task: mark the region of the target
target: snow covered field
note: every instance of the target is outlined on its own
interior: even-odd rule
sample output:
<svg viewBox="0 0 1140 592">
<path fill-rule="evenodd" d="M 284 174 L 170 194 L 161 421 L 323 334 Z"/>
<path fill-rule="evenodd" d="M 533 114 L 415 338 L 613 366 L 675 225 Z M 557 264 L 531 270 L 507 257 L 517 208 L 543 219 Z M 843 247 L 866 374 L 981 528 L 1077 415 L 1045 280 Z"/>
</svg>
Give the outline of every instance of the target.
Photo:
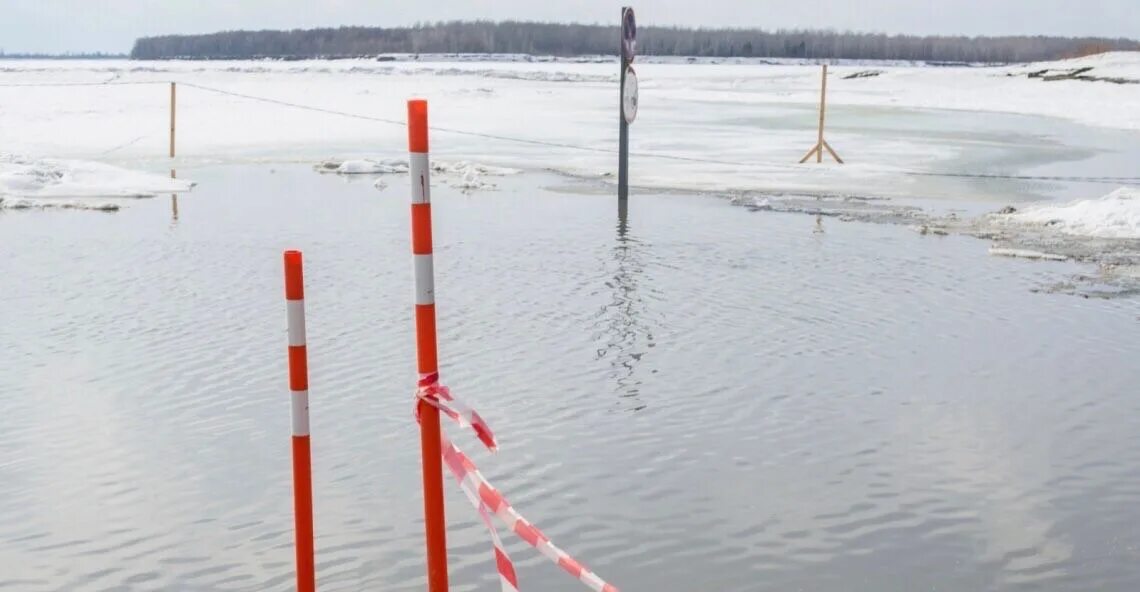
<svg viewBox="0 0 1140 592">
<path fill-rule="evenodd" d="M 12 199 L 152 194 L 188 189 L 161 174 L 176 167 L 192 178 L 192 167 L 235 162 L 347 162 L 344 172 L 387 172 L 383 163 L 401 159 L 405 149 L 404 100 L 413 95 L 430 99 L 434 157 L 445 160 L 609 179 L 615 167 L 617 64 L 604 60 L 477 61 L 438 57 L 432 59 L 275 62 L 0 61 L 0 162 L 0 195 Z M 1134 200 L 1101 200 L 1119 188 L 1140 184 L 1134 157 L 1140 153 L 1140 84 L 1119 83 L 1140 79 L 1140 55 L 1117 53 L 1064 62 L 996 67 L 938 67 L 907 64 L 841 63 L 830 69 L 828 139 L 849 164 L 795 164 L 814 142 L 820 70 L 816 64 L 737 59 L 725 64 L 669 59 L 638 63 L 642 106 L 631 133 L 631 179 L 638 186 L 691 191 L 950 199 L 955 203 L 1097 200 L 1096 215 L 1119 237 L 1140 238 L 1134 215 L 1104 208 L 1134 206 Z M 178 159 L 167 160 L 169 81 L 178 81 Z M 454 175 L 474 189 L 484 185 L 477 167 Z M 1076 71 L 1117 82 L 1054 79 Z M 106 165 L 158 173 L 144 177 Z M 1066 227 L 1072 233 L 1088 226 L 1079 220 Z"/>
</svg>

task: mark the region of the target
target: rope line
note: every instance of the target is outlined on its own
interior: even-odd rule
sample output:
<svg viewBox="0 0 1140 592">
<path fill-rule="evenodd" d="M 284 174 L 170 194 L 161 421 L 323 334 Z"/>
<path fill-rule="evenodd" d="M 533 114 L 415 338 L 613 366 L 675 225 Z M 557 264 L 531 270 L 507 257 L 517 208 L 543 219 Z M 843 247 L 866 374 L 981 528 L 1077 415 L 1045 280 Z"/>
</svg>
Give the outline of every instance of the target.
<svg viewBox="0 0 1140 592">
<path fill-rule="evenodd" d="M 287 107 L 356 119 L 402 126 L 406 126 L 406 122 L 330 109 L 300 104 L 264 97 L 235 92 L 191 83 L 182 82 L 178 84 L 183 86 L 234 97 Z"/>
<path fill-rule="evenodd" d="M 1028 181 L 1045 181 L 1102 184 L 1140 184 L 1140 176 L 1063 176 L 927 171 L 870 167 L 860 167 L 862 171 L 919 177 Z M 404 127 L 404 121 L 291 102 L 273 98 L 231 91 L 219 88 L 187 82 L 177 82 L 181 86 L 232 97 L 301 110 L 354 119 Z M 729 160 L 660 153 L 630 151 L 631 156 L 679 162 L 734 166 L 753 169 L 772 168 L 819 174 L 833 173 L 839 170 L 814 168 L 809 165 L 798 165 L 779 163 Z M 524 138 L 445 127 L 431 126 L 432 131 L 478 138 L 529 145 L 611 155 L 619 154 L 617 149 L 586 146 L 561 142 Z M 101 82 L 24 83 L 0 84 L 0 87 L 35 87 L 100 86 L 168 84 L 172 81 L 107 81 Z"/>
<path fill-rule="evenodd" d="M 1002 180 L 1026 180 L 1116 184 L 1125 183 L 1140 183 L 1140 177 L 1084 176 L 1038 176 L 983 173 L 964 173 L 886 169 L 880 168 L 862 168 L 866 171 L 910 176 Z M 676 155 L 671 154 L 630 151 L 631 156 L 681 162 L 736 166 L 750 168 L 775 168 L 815 173 L 832 172 L 838 169 L 820 169 L 802 165 L 737 161 Z M 433 131 L 486 139 L 612 155 L 619 154 L 617 149 L 585 146 L 559 142 L 523 138 L 444 127 L 432 126 Z M 280 100 L 234 92 L 190 83 L 179 83 L 201 90 L 299 109 L 394 125 L 405 126 L 407 122 L 318 107 L 314 107 Z"/>
<path fill-rule="evenodd" d="M 151 137 L 154 134 L 144 134 L 119 145 L 106 150 L 100 153 L 100 156 L 105 156 L 135 144 L 144 139 Z"/>
</svg>

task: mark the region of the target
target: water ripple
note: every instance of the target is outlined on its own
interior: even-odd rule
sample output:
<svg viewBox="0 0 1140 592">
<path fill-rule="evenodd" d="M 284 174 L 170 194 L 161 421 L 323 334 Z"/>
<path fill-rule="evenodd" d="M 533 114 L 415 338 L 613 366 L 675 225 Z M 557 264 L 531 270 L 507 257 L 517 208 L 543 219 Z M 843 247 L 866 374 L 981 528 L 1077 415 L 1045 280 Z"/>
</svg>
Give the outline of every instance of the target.
<svg viewBox="0 0 1140 592">
<path fill-rule="evenodd" d="M 1051 297 L 1029 291 L 1065 264 L 1033 265 L 985 257 L 983 245 L 958 236 L 933 241 L 898 228 L 833 223 L 822 236 L 798 216 L 755 216 L 715 199 L 640 195 L 615 217 L 612 197 L 541 189 L 546 177 L 505 178 L 497 192 L 462 195 L 440 187 L 436 211 L 440 351 L 445 381 L 493 422 L 502 443 L 501 454 L 486 455 L 469 435 L 447 428 L 519 509 L 585 563 L 627 590 L 1071 589 L 1130 590 L 1140 585 L 1140 537 L 1133 527 L 1140 490 L 1135 358 L 1135 304 Z M 293 587 L 288 401 L 279 251 L 288 246 L 305 250 L 319 583 L 323 591 L 424 588 L 418 433 L 411 417 L 414 353 L 404 191 L 338 182 L 303 170 L 232 167 L 196 171 L 200 189 L 181 200 L 178 225 L 169 225 L 167 204 L 146 201 L 108 217 L 49 211 L 0 216 L 0 276 L 19 280 L 0 294 L 5 364 L 0 369 L 0 549 L 0 591 L 169 589 L 285 592 Z M 492 590 L 496 581 L 486 532 L 459 492 L 447 491 L 453 590 Z M 508 542 L 525 589 L 576 590 L 578 585 L 516 541 Z"/>
</svg>

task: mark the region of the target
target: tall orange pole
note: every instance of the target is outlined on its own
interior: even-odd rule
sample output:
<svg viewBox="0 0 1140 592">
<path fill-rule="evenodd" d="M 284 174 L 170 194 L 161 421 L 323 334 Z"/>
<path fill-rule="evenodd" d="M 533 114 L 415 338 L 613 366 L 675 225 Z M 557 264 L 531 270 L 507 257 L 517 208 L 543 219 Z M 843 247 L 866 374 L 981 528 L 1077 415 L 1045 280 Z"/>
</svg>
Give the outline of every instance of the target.
<svg viewBox="0 0 1140 592">
<path fill-rule="evenodd" d="M 306 335 L 305 327 L 302 254 L 298 251 L 286 251 L 284 255 L 288 329 L 288 359 L 292 417 L 292 444 L 297 592 L 315 592 L 315 563 L 310 442 Z"/>
<path fill-rule="evenodd" d="M 423 379 L 438 373 L 434 287 L 428 131 L 428 106 L 426 101 L 414 99 L 407 102 L 410 163 L 412 243 L 415 275 L 415 318 L 419 377 Z M 429 592 L 448 592 L 448 576 L 440 421 L 438 409 L 421 401 L 418 410 L 420 420 L 426 540 L 428 587 Z"/>
</svg>

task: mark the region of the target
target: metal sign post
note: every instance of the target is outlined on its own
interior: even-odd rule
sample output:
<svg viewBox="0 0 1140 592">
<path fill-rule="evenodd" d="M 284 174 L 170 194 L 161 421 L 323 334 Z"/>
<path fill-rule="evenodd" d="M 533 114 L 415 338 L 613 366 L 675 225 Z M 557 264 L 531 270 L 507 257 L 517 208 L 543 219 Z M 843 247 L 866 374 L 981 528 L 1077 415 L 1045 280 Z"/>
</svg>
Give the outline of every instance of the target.
<svg viewBox="0 0 1140 592">
<path fill-rule="evenodd" d="M 619 201 L 628 200 L 628 128 L 636 116 L 638 99 L 637 94 L 637 78 L 631 67 L 636 53 L 636 24 L 633 8 L 623 6 L 622 11 L 620 66 L 619 127 L 619 154 L 618 191 Z"/>
</svg>

